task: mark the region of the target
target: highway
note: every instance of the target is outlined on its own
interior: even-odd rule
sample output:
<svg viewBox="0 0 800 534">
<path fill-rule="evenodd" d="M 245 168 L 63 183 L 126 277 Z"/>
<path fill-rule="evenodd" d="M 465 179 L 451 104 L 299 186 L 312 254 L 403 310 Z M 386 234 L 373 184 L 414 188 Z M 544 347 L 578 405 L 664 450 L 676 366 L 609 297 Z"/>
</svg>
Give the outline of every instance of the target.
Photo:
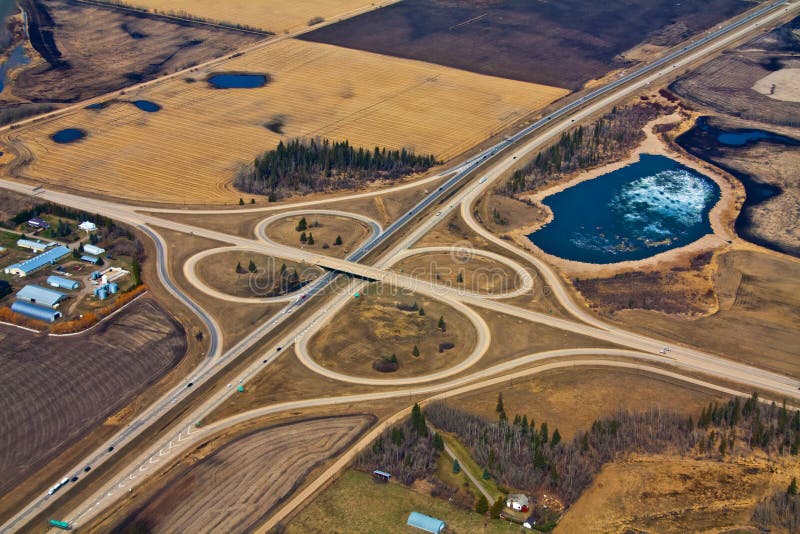
<svg viewBox="0 0 800 534">
<path fill-rule="evenodd" d="M 784 14 L 777 9 L 786 3 L 778 1 L 604 87 L 569 104 L 450 170 L 452 177 L 385 229 L 374 234 L 367 242 L 344 260 L 321 256 L 311 252 L 263 241 L 263 236 L 248 239 L 158 218 L 156 209 L 142 214 L 140 208 L 27 186 L 3 180 L 0 186 L 110 217 L 145 231 L 156 242 L 159 279 L 165 287 L 202 319 L 210 333 L 209 358 L 189 377 L 196 387 L 215 378 L 222 365 L 238 357 L 285 321 L 293 318 L 292 311 L 304 305 L 337 278 L 330 272 L 308 286 L 307 299 L 293 301 L 229 350 L 222 353 L 222 335 L 216 321 L 170 280 L 166 245 L 153 226 L 166 226 L 173 230 L 198 235 L 240 247 L 249 247 L 264 253 L 380 281 L 449 302 L 485 308 L 632 348 L 624 356 L 645 360 L 655 360 L 686 371 L 700 372 L 777 392 L 791 398 L 799 398 L 796 380 L 689 348 L 673 346 L 669 359 L 657 355 L 665 343 L 607 325 L 576 305 L 555 272 L 541 260 L 491 235 L 474 220 L 470 204 L 523 155 L 537 148 L 578 121 L 665 75 L 657 69 L 670 64 L 669 70 L 694 61 Z M 563 307 L 581 322 L 560 319 L 397 273 L 388 269 L 396 257 L 442 220 L 446 214 L 459 208 L 471 228 L 536 268 Z M 146 467 L 176 454 L 216 427 L 195 429 L 194 424 L 234 393 L 223 389 L 176 425 L 170 438 L 129 463 L 130 468 L 86 501 L 69 520 L 79 526 L 109 503 L 117 489 L 133 487 L 154 470 Z M 169 411 L 174 403 L 192 391 L 182 384 L 160 398 L 127 427 L 69 471 L 77 475 L 85 465 L 99 466 L 108 456 L 108 447 L 120 448 L 149 428 L 150 424 Z M 298 347 L 330 318 L 351 293 L 345 291 L 276 341 L 240 375 L 244 382 L 277 357 L 277 349 L 298 341 Z M 487 180 L 457 192 L 442 208 L 440 215 L 431 214 L 371 266 L 357 262 L 385 243 L 429 207 L 435 205 L 470 178 L 478 168 L 492 164 Z M 79 485 L 70 485 L 51 498 L 42 494 L 1 527 L 3 532 L 17 530 L 33 515 Z M 430 394 L 440 388 L 452 393 L 456 381 L 411 389 L 375 392 L 375 399 Z M 475 364 L 488 346 L 487 328 L 476 321 L 481 339 L 476 350 L 462 370 Z M 299 403 L 267 407 L 275 410 L 315 406 L 309 401 Z M 467 376 L 476 384 L 485 384 L 491 370 Z M 297 352 L 304 364 L 313 366 L 313 358 Z M 324 405 L 338 402 L 336 398 L 316 400 Z M 331 372 L 318 366 L 314 370 L 329 377 Z M 337 380 L 350 381 L 356 377 L 334 376 Z M 352 281 L 352 287 L 360 287 L 366 282 Z M 602 349 L 588 349 L 595 355 L 604 353 Z M 390 380 L 380 385 L 404 385 Z M 558 358 L 544 353 L 535 358 Z M 533 361 L 514 360 L 521 366 Z M 531 134 L 541 131 L 542 135 L 527 139 Z M 248 412 L 250 418 L 263 412 Z"/>
</svg>

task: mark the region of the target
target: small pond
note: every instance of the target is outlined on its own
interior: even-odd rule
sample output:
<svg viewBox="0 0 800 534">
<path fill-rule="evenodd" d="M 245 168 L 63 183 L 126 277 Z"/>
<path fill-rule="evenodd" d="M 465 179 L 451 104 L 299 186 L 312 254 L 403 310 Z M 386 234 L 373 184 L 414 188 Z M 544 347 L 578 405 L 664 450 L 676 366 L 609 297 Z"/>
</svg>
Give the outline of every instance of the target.
<svg viewBox="0 0 800 534">
<path fill-rule="evenodd" d="M 68 129 L 63 129 L 55 133 L 51 137 L 54 142 L 62 144 L 75 142 L 86 137 L 86 133 L 84 130 L 77 128 L 66 128 Z"/>
<path fill-rule="evenodd" d="M 137 108 L 143 111 L 151 113 L 157 112 L 162 109 L 160 105 L 150 101 L 144 100 L 137 100 L 132 102 Z"/>
<path fill-rule="evenodd" d="M 269 81 L 267 75 L 263 74 L 231 73 L 220 73 L 210 76 L 207 80 L 214 88 L 221 89 L 235 89 L 233 88 L 244 89 L 263 87 Z"/>
<path fill-rule="evenodd" d="M 587 180 L 544 199 L 544 203 L 552 210 L 554 217 L 550 223 L 528 236 L 531 241 L 547 253 L 565 259 L 582 262 L 604 264 L 643 259 L 671 249 L 687 245 L 712 231 L 708 214 L 720 197 L 720 187 L 711 179 L 667 157 L 643 154 L 638 162 L 591 180 Z"/>
</svg>

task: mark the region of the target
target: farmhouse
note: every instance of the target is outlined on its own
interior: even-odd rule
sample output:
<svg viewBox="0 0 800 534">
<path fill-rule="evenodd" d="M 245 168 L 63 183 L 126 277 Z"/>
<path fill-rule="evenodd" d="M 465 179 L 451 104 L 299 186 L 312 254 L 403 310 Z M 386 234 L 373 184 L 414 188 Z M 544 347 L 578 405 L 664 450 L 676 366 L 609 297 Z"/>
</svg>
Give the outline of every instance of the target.
<svg viewBox="0 0 800 534">
<path fill-rule="evenodd" d="M 57 310 L 35 305 L 24 301 L 16 301 L 11 306 L 12 311 L 32 318 L 52 323 L 57 319 L 61 317 L 61 313 Z"/>
<path fill-rule="evenodd" d="M 61 277 L 55 276 L 49 276 L 46 281 L 49 286 L 58 288 L 62 289 L 73 290 L 79 288 L 79 283 L 76 281 Z"/>
<path fill-rule="evenodd" d="M 17 241 L 17 246 L 21 248 L 26 248 L 32 250 L 36 252 L 42 252 L 55 245 L 56 244 L 52 242 L 48 242 L 36 241 L 25 239 L 21 239 Z"/>
<path fill-rule="evenodd" d="M 38 217 L 35 217 L 27 221 L 27 225 L 33 228 L 46 229 L 50 229 L 50 224 Z"/>
<path fill-rule="evenodd" d="M 97 226 L 93 222 L 87 221 L 83 221 L 85 222 L 80 223 L 78 227 L 81 230 L 88 232 L 93 232 L 97 230 Z"/>
<path fill-rule="evenodd" d="M 518 511 L 527 512 L 529 509 L 530 500 L 529 497 L 523 494 L 510 494 L 506 500 L 506 507 Z"/>
<path fill-rule="evenodd" d="M 33 272 L 47 265 L 52 265 L 65 256 L 70 255 L 70 249 L 65 246 L 60 245 L 50 249 L 39 255 L 21 262 L 7 266 L 3 271 L 7 274 L 12 274 L 24 277 Z"/>
<path fill-rule="evenodd" d="M 37 304 L 52 308 L 58 307 L 60 301 L 66 298 L 66 294 L 49 289 L 34 285 L 26 285 L 16 294 L 16 298 L 20 301 L 24 301 L 33 304 Z"/>
<path fill-rule="evenodd" d="M 443 531 L 446 525 L 444 521 L 413 511 L 409 515 L 407 522 L 408 525 L 433 534 L 437 534 Z"/>
</svg>

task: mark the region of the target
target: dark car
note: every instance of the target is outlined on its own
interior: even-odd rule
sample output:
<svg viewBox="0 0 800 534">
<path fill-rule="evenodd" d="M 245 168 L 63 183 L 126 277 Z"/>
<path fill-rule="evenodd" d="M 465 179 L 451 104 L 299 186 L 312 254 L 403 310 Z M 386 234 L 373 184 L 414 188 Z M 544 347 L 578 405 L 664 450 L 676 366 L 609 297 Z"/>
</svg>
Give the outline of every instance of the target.
<svg viewBox="0 0 800 534">
<path fill-rule="evenodd" d="M 91 466 L 87 466 L 84 468 L 84 472 L 89 472 L 91 470 Z"/>
<path fill-rule="evenodd" d="M 114 446 L 110 446 L 109 448 L 108 446 L 107 452 L 109 452 L 109 453 L 114 451 Z"/>
<path fill-rule="evenodd" d="M 77 476 L 73 476 L 75 477 L 72 477 L 71 482 L 74 483 L 78 481 L 78 477 Z"/>
</svg>

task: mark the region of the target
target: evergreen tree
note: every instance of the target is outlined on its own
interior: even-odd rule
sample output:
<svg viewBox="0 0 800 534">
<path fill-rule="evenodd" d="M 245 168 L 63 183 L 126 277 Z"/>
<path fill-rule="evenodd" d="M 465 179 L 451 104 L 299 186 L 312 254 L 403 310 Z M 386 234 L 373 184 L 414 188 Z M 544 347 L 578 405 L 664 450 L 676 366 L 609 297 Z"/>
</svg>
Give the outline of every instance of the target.
<svg viewBox="0 0 800 534">
<path fill-rule="evenodd" d="M 411 421 L 413 428 L 417 431 L 418 435 L 424 437 L 428 435 L 428 431 L 427 426 L 425 422 L 425 417 L 420 408 L 418 404 L 415 403 L 412 409 Z"/>
<path fill-rule="evenodd" d="M 453 462 L 452 467 L 452 471 L 455 475 L 456 474 L 460 473 L 461 470 L 460 465 L 457 459 L 454 459 Z"/>
<path fill-rule="evenodd" d="M 791 496 L 794 496 L 798 494 L 798 490 L 797 477 L 793 477 L 790 484 L 787 489 L 787 494 Z"/>
<path fill-rule="evenodd" d="M 561 436 L 559 431 L 557 427 L 552 436 L 552 438 L 550 442 L 551 447 L 555 447 L 561 440 Z"/>
<path fill-rule="evenodd" d="M 248 270 L 251 273 L 255 273 L 257 269 L 255 264 L 252 259 L 249 261 Z"/>
<path fill-rule="evenodd" d="M 300 236 L 300 240 L 302 243 L 306 243 L 307 241 L 307 236 L 305 232 L 302 232 Z"/>
<path fill-rule="evenodd" d="M 504 504 L 504 500 L 502 496 L 498 496 L 492 505 L 490 509 L 490 515 L 492 519 L 499 519 L 503 509 Z"/>
<path fill-rule="evenodd" d="M 496 406 L 495 410 L 498 414 L 505 411 L 504 409 L 503 396 L 501 391 L 498 395 Z"/>
<path fill-rule="evenodd" d="M 434 448 L 439 451 L 443 451 L 444 449 L 444 442 L 440 434 L 436 433 L 434 436 Z"/>
<path fill-rule="evenodd" d="M 424 316 L 425 314 L 424 308 L 420 306 L 419 310 L 418 311 L 419 316 Z"/>
<path fill-rule="evenodd" d="M 438 322 L 438 329 L 445 333 L 446 330 L 446 324 L 443 316 L 440 316 L 440 318 Z"/>
<path fill-rule="evenodd" d="M 240 196 L 239 203 L 240 207 L 242 205 L 244 205 L 243 197 L 242 199 Z"/>
<path fill-rule="evenodd" d="M 140 286 L 142 282 L 141 277 L 141 269 L 138 259 L 133 259 L 131 266 L 131 275 L 134 287 Z"/>
<path fill-rule="evenodd" d="M 282 274 L 287 270 L 287 267 L 285 263 L 284 262 L 281 266 L 280 271 L 281 275 Z"/>
<path fill-rule="evenodd" d="M 300 221 L 298 223 L 296 227 L 296 231 L 301 232 L 301 231 L 305 231 L 307 228 L 307 222 L 305 218 L 306 217 L 302 217 Z"/>
<path fill-rule="evenodd" d="M 311 232 L 309 232 L 308 237 L 307 244 L 310 245 L 314 245 L 315 243 L 315 241 Z"/>
<path fill-rule="evenodd" d="M 475 507 L 475 512 L 479 514 L 484 515 L 489 511 L 489 506 L 488 502 L 486 498 L 483 494 L 480 494 L 476 502 Z M 455 465 L 454 467 L 454 473 L 455 471 Z"/>
<path fill-rule="evenodd" d="M 337 236 L 334 242 L 334 246 L 339 246 L 343 244 L 343 242 L 341 236 L 337 235 Z"/>
<path fill-rule="evenodd" d="M 546 444 L 548 441 L 548 427 L 546 422 L 541 423 L 540 432 L 540 439 L 542 443 Z"/>
<path fill-rule="evenodd" d="M 457 276 L 457 283 L 463 283 L 463 276 L 461 272 L 459 272 Z"/>
<path fill-rule="evenodd" d="M 237 262 L 237 264 L 235 270 L 237 274 L 242 272 L 242 270 L 243 270 L 240 262 Z"/>
<path fill-rule="evenodd" d="M 418 357 L 420 356 L 420 352 L 416 344 L 413 348 L 412 350 L 412 354 L 414 357 Z"/>
</svg>

